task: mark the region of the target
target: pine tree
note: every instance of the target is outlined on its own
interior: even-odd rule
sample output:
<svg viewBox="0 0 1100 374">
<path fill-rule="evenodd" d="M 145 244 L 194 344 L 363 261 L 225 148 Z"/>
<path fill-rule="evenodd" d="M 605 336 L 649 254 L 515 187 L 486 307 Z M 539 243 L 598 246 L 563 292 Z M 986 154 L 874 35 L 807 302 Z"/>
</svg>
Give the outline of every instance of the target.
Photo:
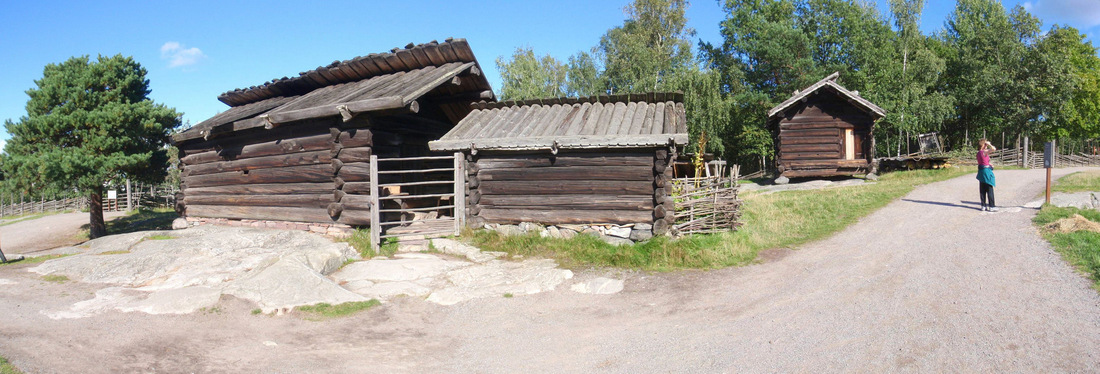
<svg viewBox="0 0 1100 374">
<path fill-rule="evenodd" d="M 158 183 L 164 179 L 168 157 L 165 145 L 169 131 L 180 125 L 181 115 L 174 109 L 152 102 L 148 97 L 150 91 L 145 69 L 130 57 L 116 56 L 111 57 L 99 56 L 95 62 L 86 56 L 72 58 L 62 63 L 46 65 L 42 79 L 34 81 L 37 87 L 26 91 L 30 98 L 26 105 L 27 114 L 15 122 L 8 120 L 4 124 L 11 137 L 6 146 L 8 156 L 3 165 L 6 177 L 24 190 L 40 189 L 77 190 L 90 197 L 90 237 L 95 238 L 106 235 L 102 206 L 104 184 L 126 178 L 136 181 Z"/>
</svg>

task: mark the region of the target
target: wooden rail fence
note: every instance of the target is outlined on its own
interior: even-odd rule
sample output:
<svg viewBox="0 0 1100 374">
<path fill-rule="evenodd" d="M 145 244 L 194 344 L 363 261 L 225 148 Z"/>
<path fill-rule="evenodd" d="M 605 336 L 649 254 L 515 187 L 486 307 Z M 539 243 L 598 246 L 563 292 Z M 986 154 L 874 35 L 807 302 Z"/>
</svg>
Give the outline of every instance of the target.
<svg viewBox="0 0 1100 374">
<path fill-rule="evenodd" d="M 990 154 L 991 163 L 1003 166 L 1017 166 L 1027 168 L 1043 168 L 1043 151 L 1036 152 L 1032 151 L 1024 152 L 1024 149 L 1017 148 L 1015 149 L 999 149 Z M 1100 155 L 1090 155 L 1082 153 L 1072 154 L 1068 154 L 1056 153 L 1055 155 L 1053 167 L 1077 167 L 1100 166 Z M 971 165 L 977 164 L 975 158 L 957 160 L 957 163 Z"/>
<path fill-rule="evenodd" d="M 372 246 L 376 251 L 380 246 L 382 239 L 413 236 L 431 237 L 435 236 L 458 235 L 465 224 L 465 184 L 464 157 L 462 153 L 456 153 L 452 156 L 430 156 L 381 159 L 374 155 L 370 155 L 370 231 Z"/>
<path fill-rule="evenodd" d="M 88 201 L 86 197 L 77 197 L 75 198 L 69 198 L 46 201 L 44 200 L 19 202 L 0 205 L 0 217 L 11 216 L 19 216 L 29 214 L 63 211 L 77 210 L 86 209 Z"/>
</svg>

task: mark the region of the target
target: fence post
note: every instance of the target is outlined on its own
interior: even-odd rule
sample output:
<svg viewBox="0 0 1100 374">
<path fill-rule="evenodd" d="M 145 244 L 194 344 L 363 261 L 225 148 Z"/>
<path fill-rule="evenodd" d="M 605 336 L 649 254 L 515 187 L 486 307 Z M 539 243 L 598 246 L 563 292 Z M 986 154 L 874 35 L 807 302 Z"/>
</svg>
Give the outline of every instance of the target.
<svg viewBox="0 0 1100 374">
<path fill-rule="evenodd" d="M 465 227 L 465 204 L 465 186 L 464 153 L 460 152 L 454 152 L 454 193 L 453 202 L 455 206 L 454 211 L 455 221 L 454 236 L 460 235 L 462 227 Z"/>
<path fill-rule="evenodd" d="M 380 212 L 379 195 L 378 166 L 377 156 L 372 154 L 369 160 L 370 163 L 369 167 L 370 199 L 370 233 L 371 247 L 376 253 L 380 248 Z"/>
</svg>

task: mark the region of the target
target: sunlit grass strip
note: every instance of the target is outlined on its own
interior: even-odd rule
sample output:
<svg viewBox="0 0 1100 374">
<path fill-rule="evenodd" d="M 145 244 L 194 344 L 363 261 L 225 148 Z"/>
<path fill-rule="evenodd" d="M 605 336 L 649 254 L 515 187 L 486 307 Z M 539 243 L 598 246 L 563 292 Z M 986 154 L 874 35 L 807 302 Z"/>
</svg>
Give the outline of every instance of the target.
<svg viewBox="0 0 1100 374">
<path fill-rule="evenodd" d="M 1057 192 L 1064 192 L 1068 193 L 1077 192 L 1100 192 L 1100 171 L 1087 171 L 1085 172 L 1078 172 L 1070 174 L 1058 179 L 1056 183 L 1052 186 L 1052 191 Z"/>
<path fill-rule="evenodd" d="M 737 232 L 693 235 L 675 240 L 664 237 L 633 245 L 613 246 L 594 236 L 578 235 L 569 239 L 546 238 L 535 235 L 504 236 L 488 230 L 468 232 L 462 236 L 484 251 L 498 251 L 516 255 L 554 258 L 565 267 L 601 266 L 663 271 L 690 268 L 704 269 L 743 265 L 753 262 L 761 250 L 772 248 L 786 248 L 821 239 L 840 231 L 867 215 L 912 191 L 916 186 L 948 179 L 975 172 L 973 167 L 936 170 L 923 170 L 889 173 L 882 176 L 879 182 L 860 185 L 819 190 L 790 191 L 746 196 L 742 218 L 744 224 Z"/>
<path fill-rule="evenodd" d="M 1072 265 L 1092 280 L 1094 289 L 1100 292 L 1100 233 L 1080 230 L 1068 233 L 1061 233 L 1042 230 L 1044 238 L 1062 255 L 1063 259 Z M 1044 205 L 1032 221 L 1041 228 L 1046 225 L 1064 218 L 1068 218 L 1078 214 L 1093 222 L 1100 222 L 1100 212 L 1089 209 L 1081 209 L 1073 207 L 1058 207 L 1050 205 Z"/>
</svg>

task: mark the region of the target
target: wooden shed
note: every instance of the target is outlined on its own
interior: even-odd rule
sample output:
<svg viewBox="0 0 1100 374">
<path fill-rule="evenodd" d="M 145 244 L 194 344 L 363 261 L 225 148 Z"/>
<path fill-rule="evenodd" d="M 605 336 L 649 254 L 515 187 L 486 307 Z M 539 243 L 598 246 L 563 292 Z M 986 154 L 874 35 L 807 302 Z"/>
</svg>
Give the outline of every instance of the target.
<svg viewBox="0 0 1100 374">
<path fill-rule="evenodd" d="M 468 222 L 475 227 L 483 223 L 604 224 L 652 224 L 654 233 L 662 235 L 673 221 L 674 207 L 668 192 L 672 169 L 668 164 L 688 139 L 682 93 L 650 93 L 496 103 L 482 102 L 475 104 L 471 113 L 441 139 L 428 143 L 433 151 L 460 151 L 466 153 Z"/>
<path fill-rule="evenodd" d="M 465 39 L 449 39 L 442 43 L 432 42 L 332 63 L 292 77 L 277 79 L 258 86 L 226 92 L 217 98 L 231 108 L 171 138 L 181 152 L 183 200 L 180 206 L 186 216 L 239 220 L 280 221 L 329 224 L 368 225 L 371 211 L 370 156 L 403 157 L 428 155 L 427 142 L 438 139 L 471 112 L 470 102 L 494 99 L 493 93 Z"/>
<path fill-rule="evenodd" d="M 773 133 L 777 155 L 778 172 L 781 178 L 802 177 L 819 177 L 868 173 L 874 156 L 873 134 L 874 122 L 886 115 L 884 109 L 859 96 L 858 92 L 849 91 L 835 82 L 840 73 L 834 73 L 801 91 L 796 91 L 792 97 L 768 111 L 768 125 Z"/>
</svg>

